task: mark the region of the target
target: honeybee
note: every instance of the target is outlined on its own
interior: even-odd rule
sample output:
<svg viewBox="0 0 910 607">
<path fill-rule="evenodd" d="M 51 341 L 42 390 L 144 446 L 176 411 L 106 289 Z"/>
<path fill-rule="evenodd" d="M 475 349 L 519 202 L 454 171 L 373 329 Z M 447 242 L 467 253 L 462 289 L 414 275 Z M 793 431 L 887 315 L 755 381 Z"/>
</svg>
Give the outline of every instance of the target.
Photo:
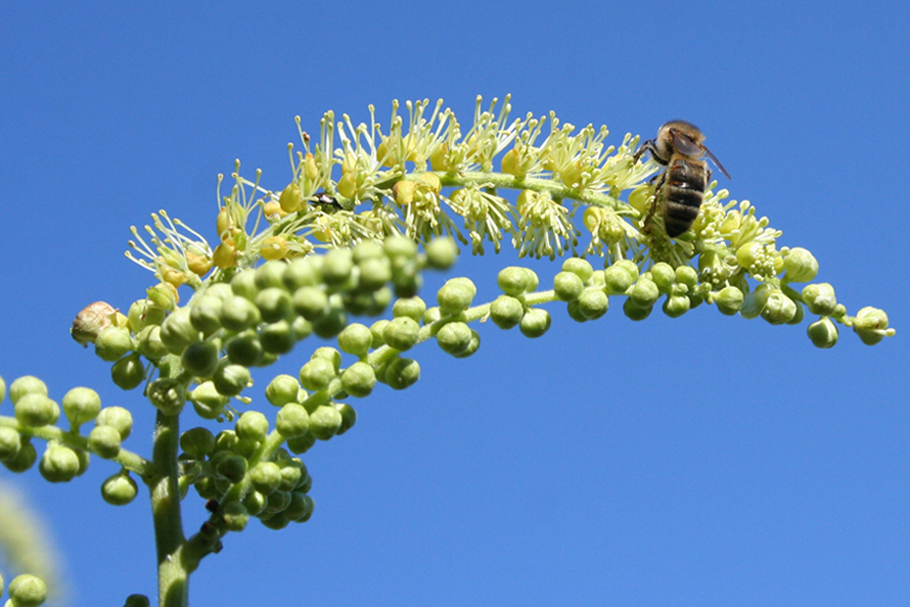
<svg viewBox="0 0 910 607">
<path fill-rule="evenodd" d="M 667 167 L 659 176 L 652 205 L 644 224 L 646 228 L 659 206 L 664 221 L 665 231 L 671 239 L 687 231 L 695 221 L 712 173 L 703 157 L 707 156 L 729 180 L 729 174 L 709 149 L 703 145 L 704 135 L 695 125 L 681 120 L 674 120 L 660 126 L 656 139 L 645 141 L 633 157 L 635 163 L 648 150 L 656 162 Z"/>
</svg>

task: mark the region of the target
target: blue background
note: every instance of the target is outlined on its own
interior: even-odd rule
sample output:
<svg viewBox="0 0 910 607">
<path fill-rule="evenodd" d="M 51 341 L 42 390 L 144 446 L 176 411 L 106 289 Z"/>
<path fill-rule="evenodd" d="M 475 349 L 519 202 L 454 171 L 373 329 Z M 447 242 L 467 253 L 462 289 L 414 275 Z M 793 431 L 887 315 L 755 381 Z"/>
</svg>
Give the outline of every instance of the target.
<svg viewBox="0 0 910 607">
<path fill-rule="evenodd" d="M 468 125 L 475 97 L 512 96 L 515 117 L 554 111 L 566 123 L 608 125 L 615 145 L 627 131 L 651 137 L 663 121 L 680 116 L 703 127 L 712 150 L 729 170 L 731 198 L 751 200 L 784 234 L 778 245 L 808 247 L 852 314 L 865 304 L 885 308 L 899 335 L 871 349 L 846 329 L 834 350 L 815 350 L 801 326 L 772 327 L 763 321 L 723 317 L 706 305 L 672 321 L 659 313 L 633 324 L 617 308 L 595 323 L 575 324 L 555 305 L 552 331 L 536 341 L 484 324 L 481 349 L 469 360 L 453 360 L 428 343 L 415 353 L 423 368 L 421 382 L 401 394 L 383 386 L 359 406 L 356 428 L 306 454 L 317 508 L 310 522 L 274 532 L 253 521 L 192 577 L 191 598 L 196 605 L 298 604 L 325 605 L 903 606 L 910 603 L 910 417 L 908 406 L 908 184 L 910 9 L 905 2 L 393 2 L 5 3 L 0 8 L 0 372 L 8 383 L 24 373 L 41 376 L 57 400 L 75 384 L 97 388 L 106 404 L 130 407 L 137 422 L 127 447 L 147 455 L 153 413 L 138 393 L 123 393 L 109 382 L 109 365 L 78 347 L 66 332 L 83 305 L 102 298 L 125 310 L 150 285 L 151 275 L 122 258 L 131 225 L 141 226 L 161 207 L 215 240 L 216 174 L 230 174 L 238 157 L 248 178 L 262 167 L 264 186 L 280 190 L 290 179 L 286 142 L 297 141 L 295 114 L 312 133 L 327 108 L 365 122 L 370 102 L 386 125 L 392 99 L 443 98 Z M 146 494 L 122 509 L 103 504 L 98 487 L 116 468 L 97 458 L 86 475 L 62 487 L 45 484 L 36 471 L 0 477 L 27 492 L 66 555 L 72 605 L 118 605 L 132 591 L 156 597 L 154 549 Z M 427 280 L 426 299 L 448 275 L 473 276 L 482 302 L 496 297 L 495 272 L 516 260 L 506 253 L 479 259 L 464 254 L 454 272 Z M 318 343 L 305 342 L 273 371 L 294 373 Z M 200 499 L 185 501 L 185 526 L 192 532 L 206 516 Z M 546 283 L 557 267 L 547 260 L 530 263 Z M 250 394 L 260 395 L 268 379 L 261 374 Z"/>
</svg>

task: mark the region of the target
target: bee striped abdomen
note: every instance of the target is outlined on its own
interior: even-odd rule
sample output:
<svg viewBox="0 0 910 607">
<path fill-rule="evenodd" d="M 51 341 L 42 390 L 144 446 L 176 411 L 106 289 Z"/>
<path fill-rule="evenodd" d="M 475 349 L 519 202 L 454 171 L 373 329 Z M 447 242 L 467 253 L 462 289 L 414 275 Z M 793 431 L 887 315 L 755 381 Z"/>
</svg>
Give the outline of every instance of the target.
<svg viewBox="0 0 910 607">
<path fill-rule="evenodd" d="M 670 237 L 679 236 L 688 230 L 697 217 L 699 209 L 703 201 L 704 195 L 708 180 L 708 172 L 706 163 L 682 158 L 675 158 L 668 167 L 665 185 L 665 198 L 663 212 L 666 233 Z"/>
</svg>

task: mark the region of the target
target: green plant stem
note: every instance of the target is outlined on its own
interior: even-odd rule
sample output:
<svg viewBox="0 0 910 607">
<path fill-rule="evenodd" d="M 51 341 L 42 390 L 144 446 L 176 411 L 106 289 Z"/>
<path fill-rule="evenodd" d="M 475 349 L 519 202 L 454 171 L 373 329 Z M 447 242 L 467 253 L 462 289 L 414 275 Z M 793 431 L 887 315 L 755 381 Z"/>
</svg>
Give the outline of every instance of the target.
<svg viewBox="0 0 910 607">
<path fill-rule="evenodd" d="M 79 434 L 65 431 L 58 427 L 50 425 L 38 428 L 21 426 L 14 417 L 0 416 L 0 425 L 13 428 L 24 436 L 35 437 L 48 441 L 54 441 L 71 448 L 83 450 L 90 453 L 94 453 L 89 446 L 87 438 Z M 135 472 L 143 478 L 149 478 L 155 474 L 156 469 L 153 463 L 128 450 L 121 448 L 117 456 L 110 459 L 128 470 Z"/>
<path fill-rule="evenodd" d="M 159 607 L 185 607 L 188 603 L 189 574 L 191 569 L 181 557 L 185 539 L 183 532 L 178 481 L 178 462 L 177 457 L 179 437 L 179 416 L 167 416 L 158 411 L 153 439 L 153 461 L 158 472 L 146 481 L 149 486 L 156 545 L 159 585 Z"/>
</svg>

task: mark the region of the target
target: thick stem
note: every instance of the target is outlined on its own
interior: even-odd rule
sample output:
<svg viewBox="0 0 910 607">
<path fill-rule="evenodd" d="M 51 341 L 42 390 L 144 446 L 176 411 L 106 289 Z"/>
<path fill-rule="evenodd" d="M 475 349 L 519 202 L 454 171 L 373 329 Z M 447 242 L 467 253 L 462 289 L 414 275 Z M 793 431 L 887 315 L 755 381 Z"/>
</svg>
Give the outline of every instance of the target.
<svg viewBox="0 0 910 607">
<path fill-rule="evenodd" d="M 178 454 L 179 431 L 178 416 L 167 416 L 158 411 L 153 441 L 153 461 L 158 472 L 149 482 L 153 521 L 155 533 L 159 583 L 159 607 L 185 607 L 188 603 L 189 571 L 180 557 L 185 538 L 183 533 L 178 482 Z"/>
</svg>

